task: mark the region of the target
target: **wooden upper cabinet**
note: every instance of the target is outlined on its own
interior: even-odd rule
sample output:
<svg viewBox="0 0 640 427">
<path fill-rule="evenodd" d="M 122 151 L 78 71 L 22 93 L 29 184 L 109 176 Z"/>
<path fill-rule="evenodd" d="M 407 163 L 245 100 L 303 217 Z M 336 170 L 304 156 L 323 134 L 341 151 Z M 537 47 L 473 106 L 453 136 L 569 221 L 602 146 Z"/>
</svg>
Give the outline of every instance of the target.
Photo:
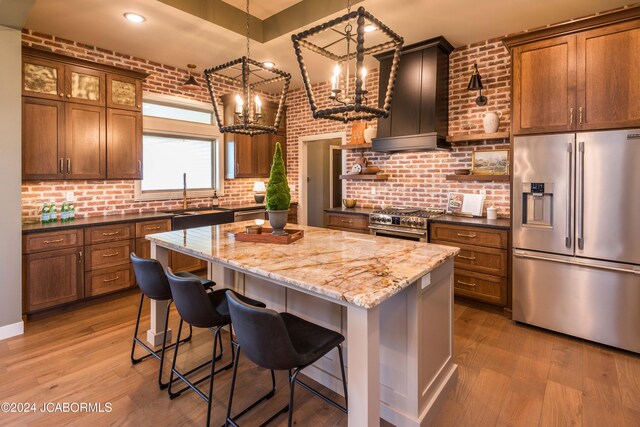
<svg viewBox="0 0 640 427">
<path fill-rule="evenodd" d="M 105 73 L 91 68 L 67 65 L 65 68 L 65 100 L 70 102 L 100 106 L 105 106 Z"/>
<path fill-rule="evenodd" d="M 579 129 L 584 130 L 640 126 L 640 20 L 607 26 L 577 34 L 578 56 L 578 74 L 577 78 L 578 98 L 578 109 L 582 108 L 582 119 L 578 119 Z"/>
<path fill-rule="evenodd" d="M 22 92 L 25 96 L 42 98 L 56 100 L 64 99 L 64 93 L 65 89 L 64 84 L 64 74 L 65 68 L 64 64 L 51 60 L 27 56 L 23 56 L 22 67 Z"/>
<path fill-rule="evenodd" d="M 107 94 L 107 107 L 137 111 L 141 111 L 142 107 L 142 84 L 140 79 L 133 78 L 115 74 L 106 74 Z"/>
<path fill-rule="evenodd" d="M 67 179 L 106 179 L 106 113 L 104 108 L 90 105 L 67 103 L 65 110 L 66 132 L 65 143 L 65 170 Z"/>
<path fill-rule="evenodd" d="M 107 179 L 142 179 L 142 115 L 140 112 L 108 108 L 107 110 Z"/>
<path fill-rule="evenodd" d="M 576 39 L 574 35 L 559 37 L 516 47 L 513 52 L 513 134 L 571 131 L 576 121 Z"/>
<path fill-rule="evenodd" d="M 273 134 L 264 134 L 262 135 L 258 135 L 253 138 L 254 149 L 256 165 L 255 173 L 255 177 L 269 177 L 275 146 L 275 139 Z"/>
<path fill-rule="evenodd" d="M 65 126 L 64 117 L 65 111 L 63 102 L 46 99 L 23 97 L 22 120 L 22 176 L 23 180 L 59 179 L 64 178 L 64 134 Z"/>
</svg>

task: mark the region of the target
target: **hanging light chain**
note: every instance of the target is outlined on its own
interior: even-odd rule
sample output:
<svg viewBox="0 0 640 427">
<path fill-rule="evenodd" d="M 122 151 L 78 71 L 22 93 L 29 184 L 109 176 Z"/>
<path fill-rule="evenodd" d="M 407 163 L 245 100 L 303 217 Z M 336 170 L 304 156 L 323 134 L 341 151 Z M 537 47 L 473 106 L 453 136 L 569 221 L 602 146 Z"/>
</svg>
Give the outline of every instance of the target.
<svg viewBox="0 0 640 427">
<path fill-rule="evenodd" d="M 250 45 L 249 47 L 250 42 L 249 37 L 250 39 L 250 28 L 249 26 L 250 22 L 250 17 L 249 0 L 247 0 L 246 3 L 246 50 L 247 54 L 246 55 L 248 59 L 250 56 Z"/>
</svg>

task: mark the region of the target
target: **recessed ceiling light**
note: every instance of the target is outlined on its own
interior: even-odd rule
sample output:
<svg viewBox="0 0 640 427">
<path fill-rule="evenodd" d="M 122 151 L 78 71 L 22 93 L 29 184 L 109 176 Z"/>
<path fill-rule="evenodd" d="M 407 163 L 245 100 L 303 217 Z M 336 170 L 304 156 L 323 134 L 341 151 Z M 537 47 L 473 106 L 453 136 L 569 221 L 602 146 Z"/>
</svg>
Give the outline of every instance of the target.
<svg viewBox="0 0 640 427">
<path fill-rule="evenodd" d="M 136 13 L 128 12 L 123 14 L 124 17 L 131 22 L 136 23 L 141 23 L 147 20 L 146 19 L 145 17 Z"/>
<path fill-rule="evenodd" d="M 377 27 L 374 25 L 369 24 L 364 27 L 364 31 L 367 32 L 371 32 L 377 30 Z"/>
<path fill-rule="evenodd" d="M 266 68 L 273 68 L 275 65 L 276 64 L 272 61 L 264 61 L 263 64 Z"/>
</svg>

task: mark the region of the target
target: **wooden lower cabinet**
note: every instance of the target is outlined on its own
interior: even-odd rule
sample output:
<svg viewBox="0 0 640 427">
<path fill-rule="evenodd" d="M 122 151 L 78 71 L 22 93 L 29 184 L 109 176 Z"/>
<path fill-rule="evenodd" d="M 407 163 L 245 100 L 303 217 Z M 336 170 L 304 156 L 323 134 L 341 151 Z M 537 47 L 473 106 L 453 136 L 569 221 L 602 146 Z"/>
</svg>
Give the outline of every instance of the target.
<svg viewBox="0 0 640 427">
<path fill-rule="evenodd" d="M 23 300 L 23 310 L 27 313 L 33 312 L 82 299 L 84 295 L 83 278 L 84 267 L 82 247 L 76 247 L 25 255 L 23 256 L 24 282 L 25 294 Z"/>
<path fill-rule="evenodd" d="M 170 252 L 170 266 L 174 272 L 194 272 L 202 270 L 207 268 L 207 262 L 181 253 L 175 252 Z"/>
<path fill-rule="evenodd" d="M 85 276 L 85 297 L 95 296 L 129 288 L 135 283 L 133 270 L 129 262 L 129 264 L 108 268 L 87 272 Z"/>
<path fill-rule="evenodd" d="M 86 271 L 117 266 L 130 263 L 129 254 L 134 251 L 135 245 L 134 240 L 124 240 L 122 241 L 110 242 L 101 244 L 91 245 L 86 248 L 87 253 L 87 257 L 85 265 Z"/>
<path fill-rule="evenodd" d="M 369 234 L 369 219 L 367 215 L 342 214 L 327 212 L 327 228 L 337 230 L 354 232 L 364 234 Z"/>
<path fill-rule="evenodd" d="M 454 261 L 454 295 L 509 308 L 509 262 L 508 253 L 509 231 L 504 229 L 499 229 L 487 227 L 452 224 L 448 223 L 432 223 L 430 227 L 430 243 L 457 247 L 461 249 Z"/>
</svg>

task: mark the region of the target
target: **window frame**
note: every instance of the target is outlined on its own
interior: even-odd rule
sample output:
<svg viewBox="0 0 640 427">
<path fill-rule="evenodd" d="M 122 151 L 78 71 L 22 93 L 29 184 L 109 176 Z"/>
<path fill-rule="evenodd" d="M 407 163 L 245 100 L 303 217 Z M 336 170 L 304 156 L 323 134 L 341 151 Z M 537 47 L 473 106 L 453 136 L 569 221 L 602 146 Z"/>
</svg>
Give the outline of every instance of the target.
<svg viewBox="0 0 640 427">
<path fill-rule="evenodd" d="M 213 189 L 199 189 L 187 190 L 188 198 L 201 198 L 212 197 L 215 190 L 219 196 L 224 196 L 224 148 L 223 137 L 216 124 L 207 124 L 171 119 L 148 116 L 143 116 L 143 135 L 147 135 L 212 140 L 212 165 L 215 169 L 213 179 Z M 207 111 L 213 113 L 212 105 L 198 101 L 174 96 L 144 92 L 143 101 L 167 105 L 179 108 L 189 108 Z M 143 192 L 141 186 L 142 180 L 136 180 L 134 200 L 139 201 L 170 200 L 183 198 L 182 190 L 156 190 Z M 143 160 L 143 172 L 144 170 L 144 158 Z"/>
</svg>

